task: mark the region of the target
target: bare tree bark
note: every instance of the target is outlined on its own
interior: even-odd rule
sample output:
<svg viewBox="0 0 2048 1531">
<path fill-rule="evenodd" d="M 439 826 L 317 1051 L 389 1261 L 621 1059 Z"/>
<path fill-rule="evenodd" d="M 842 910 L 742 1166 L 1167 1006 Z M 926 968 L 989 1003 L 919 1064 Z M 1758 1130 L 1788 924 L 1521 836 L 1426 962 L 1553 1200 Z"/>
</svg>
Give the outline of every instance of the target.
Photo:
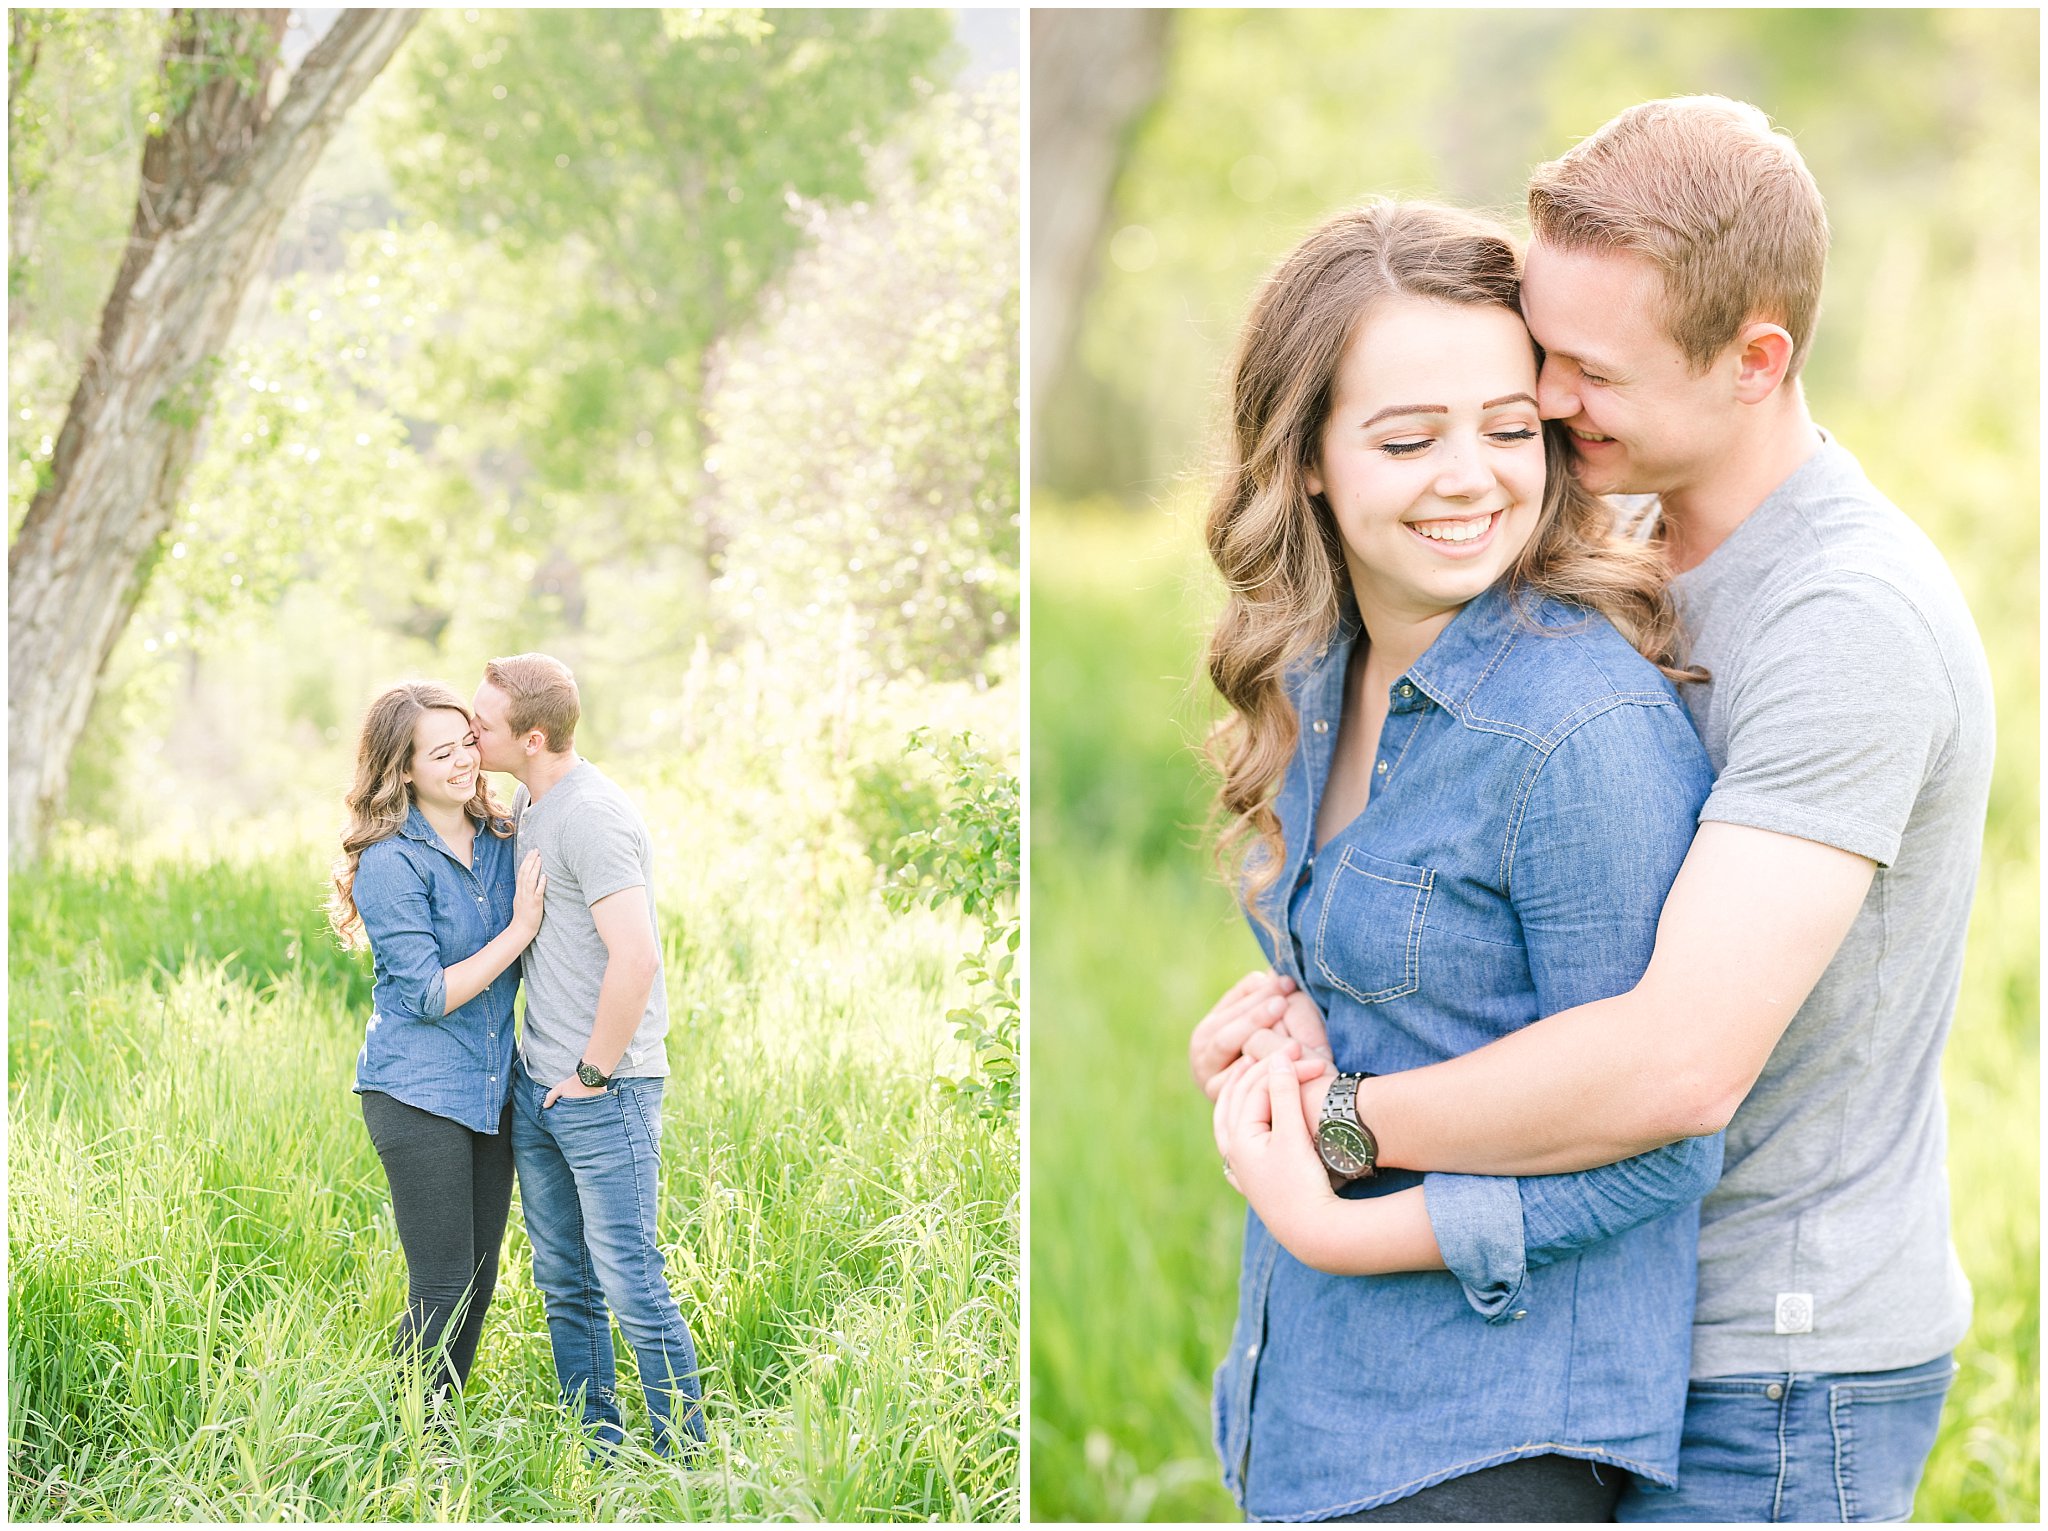
<svg viewBox="0 0 2048 1531">
<path fill-rule="evenodd" d="M 1082 305 L 1089 289 L 1129 131 L 1158 91 L 1171 13 L 1165 10 L 1038 9 L 1031 11 L 1031 395 L 1035 420 L 1051 387 L 1068 365 Z M 1044 459 L 1034 436 L 1034 471 Z"/>
<path fill-rule="evenodd" d="M 288 10 L 175 10 L 163 60 L 172 88 L 171 121 L 145 145 L 140 191 L 129 244 L 56 444 L 49 479 L 34 499 L 9 555 L 9 832 L 13 860 L 33 860 L 55 814 L 99 676 L 146 586 L 199 438 L 215 365 L 255 280 L 269 264 L 282 220 L 347 112 L 391 57 L 419 17 L 416 11 L 348 9 L 292 75 L 288 91 L 272 110 L 271 87 Z"/>
</svg>

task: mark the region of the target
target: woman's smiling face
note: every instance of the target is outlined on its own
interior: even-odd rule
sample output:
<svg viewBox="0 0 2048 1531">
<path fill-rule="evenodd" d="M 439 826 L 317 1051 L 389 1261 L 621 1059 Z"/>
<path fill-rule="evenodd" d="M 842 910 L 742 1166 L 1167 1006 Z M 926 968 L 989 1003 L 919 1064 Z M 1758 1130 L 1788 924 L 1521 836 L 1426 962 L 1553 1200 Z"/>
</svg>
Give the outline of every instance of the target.
<svg viewBox="0 0 2048 1531">
<path fill-rule="evenodd" d="M 1501 307 L 1460 305 L 1403 297 L 1376 304 L 1357 327 L 1343 354 L 1308 488 L 1325 496 L 1339 530 L 1354 591 L 1369 629 L 1378 621 L 1409 624 L 1453 611 L 1486 589 L 1513 565 L 1537 529 L 1545 484 L 1544 445 L 1536 400 L 1537 364 L 1527 329 L 1518 315 Z"/>
<path fill-rule="evenodd" d="M 475 734 L 467 716 L 445 708 L 428 708 L 419 715 L 414 728 L 414 749 L 404 776 L 422 807 L 458 811 L 475 794 L 480 763 Z"/>
</svg>

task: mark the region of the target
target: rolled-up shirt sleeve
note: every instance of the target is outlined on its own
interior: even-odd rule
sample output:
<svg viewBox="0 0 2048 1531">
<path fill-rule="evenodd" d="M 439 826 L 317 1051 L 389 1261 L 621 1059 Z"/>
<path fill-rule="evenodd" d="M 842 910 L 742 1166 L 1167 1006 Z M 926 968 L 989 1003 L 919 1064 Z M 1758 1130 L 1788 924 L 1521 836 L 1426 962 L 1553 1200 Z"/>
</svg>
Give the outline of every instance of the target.
<svg viewBox="0 0 2048 1531">
<path fill-rule="evenodd" d="M 1648 967 L 1662 904 L 1683 861 L 1711 778 L 1704 752 L 1677 705 L 1622 704 L 1587 720 L 1550 750 L 1525 800 L 1510 872 L 1510 893 L 1523 929 L 1541 1012 L 1544 1016 L 1627 991 Z M 1704 1195 L 1719 1179 L 1724 1145 L 1719 1135 L 1687 1139 L 1611 1165 L 1577 1173 L 1518 1178 L 1430 1174 L 1425 1177 L 1425 1201 L 1446 1267 L 1460 1280 L 1470 1306 L 1493 1323 L 1513 1317 L 1522 1303 L 1529 1269 L 1681 1209 Z"/>
<path fill-rule="evenodd" d="M 426 880 L 401 851 L 387 842 L 379 842 L 363 851 L 354 886 L 354 899 L 378 967 L 389 982 L 391 992 L 409 1016 L 435 1022 L 445 1015 L 447 996 L 445 974 L 434 929 Z"/>
</svg>

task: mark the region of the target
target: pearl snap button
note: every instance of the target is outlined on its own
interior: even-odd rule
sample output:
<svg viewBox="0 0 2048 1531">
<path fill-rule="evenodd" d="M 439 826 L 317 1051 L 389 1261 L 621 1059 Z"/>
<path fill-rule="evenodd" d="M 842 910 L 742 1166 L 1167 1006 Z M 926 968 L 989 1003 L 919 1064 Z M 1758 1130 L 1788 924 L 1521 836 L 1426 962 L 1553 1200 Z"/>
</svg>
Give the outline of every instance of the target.
<svg viewBox="0 0 2048 1531">
<path fill-rule="evenodd" d="M 1515 1310 L 1511 1316 L 1513 1320 L 1518 1321 L 1525 1319 L 1528 1315 L 1526 1310 Z"/>
<path fill-rule="evenodd" d="M 1388 766 L 1386 760 L 1380 760 L 1376 767 L 1376 771 L 1380 774 L 1384 775 L 1388 771 Z"/>
<path fill-rule="evenodd" d="M 1326 719 L 1316 719 L 1313 724 L 1313 731 L 1318 734 L 1326 734 L 1328 730 L 1328 723 Z"/>
</svg>

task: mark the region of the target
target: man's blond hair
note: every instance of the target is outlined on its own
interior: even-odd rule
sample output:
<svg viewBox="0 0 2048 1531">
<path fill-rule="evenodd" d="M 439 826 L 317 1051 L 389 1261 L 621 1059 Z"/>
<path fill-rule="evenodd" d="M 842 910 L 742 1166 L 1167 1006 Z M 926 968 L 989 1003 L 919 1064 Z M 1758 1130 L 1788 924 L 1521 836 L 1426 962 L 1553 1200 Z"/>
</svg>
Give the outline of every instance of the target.
<svg viewBox="0 0 2048 1531">
<path fill-rule="evenodd" d="M 1794 144 L 1757 107 L 1714 95 L 1670 97 L 1628 108 L 1562 156 L 1535 169 L 1528 190 L 1529 223 L 1536 239 L 1567 250 L 1624 251 L 1649 257 L 1664 278 L 1664 327 L 1697 372 L 1705 370 L 1749 321 L 1782 324 L 1794 343 L 1786 379 L 1798 376 L 1817 324 L 1829 233 L 1822 197 Z"/>
<path fill-rule="evenodd" d="M 511 732 L 519 738 L 536 728 L 541 730 L 549 752 L 559 754 L 570 750 L 580 715 L 579 693 L 572 672 L 558 660 L 544 654 L 531 653 L 490 660 L 485 667 L 485 680 L 508 698 L 507 722 Z"/>
</svg>

